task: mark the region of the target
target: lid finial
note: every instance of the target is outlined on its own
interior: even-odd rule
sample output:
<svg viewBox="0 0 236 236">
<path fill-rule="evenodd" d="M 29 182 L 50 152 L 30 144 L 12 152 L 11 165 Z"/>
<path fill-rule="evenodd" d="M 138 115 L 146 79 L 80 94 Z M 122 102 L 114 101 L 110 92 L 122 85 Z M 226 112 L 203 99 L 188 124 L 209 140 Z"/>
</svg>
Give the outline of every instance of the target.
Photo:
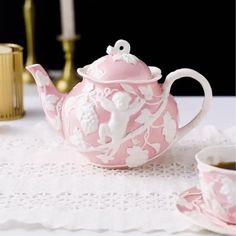
<svg viewBox="0 0 236 236">
<path fill-rule="evenodd" d="M 130 52 L 130 45 L 127 41 L 123 40 L 119 40 L 115 43 L 114 47 L 110 46 L 107 47 L 107 51 L 106 51 L 109 55 L 122 54 L 129 54 Z"/>
<path fill-rule="evenodd" d="M 108 46 L 106 52 L 112 57 L 114 61 L 124 61 L 128 63 L 135 64 L 139 59 L 135 56 L 131 54 L 130 53 L 130 49 L 131 49 L 130 45 L 127 41 L 123 40 L 119 40 L 115 43 L 114 47 L 110 46 Z"/>
</svg>

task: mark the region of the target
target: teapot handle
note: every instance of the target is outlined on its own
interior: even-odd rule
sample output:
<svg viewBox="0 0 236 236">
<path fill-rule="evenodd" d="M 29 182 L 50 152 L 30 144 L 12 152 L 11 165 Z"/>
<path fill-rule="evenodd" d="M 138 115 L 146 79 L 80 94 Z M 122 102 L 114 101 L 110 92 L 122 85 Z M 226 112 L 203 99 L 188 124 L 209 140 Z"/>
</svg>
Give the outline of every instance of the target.
<svg viewBox="0 0 236 236">
<path fill-rule="evenodd" d="M 196 71 L 191 69 L 179 69 L 175 71 L 168 74 L 166 78 L 165 82 L 163 86 L 164 90 L 164 96 L 168 97 L 169 95 L 172 84 L 177 80 L 183 77 L 190 77 L 198 81 L 201 85 L 204 91 L 204 99 L 202 105 L 202 107 L 198 114 L 188 123 L 182 127 L 177 130 L 176 138 L 175 139 L 176 141 L 183 137 L 184 136 L 190 131 L 198 125 L 203 118 L 207 113 L 209 111 L 212 99 L 212 90 L 210 85 L 206 78 Z"/>
</svg>

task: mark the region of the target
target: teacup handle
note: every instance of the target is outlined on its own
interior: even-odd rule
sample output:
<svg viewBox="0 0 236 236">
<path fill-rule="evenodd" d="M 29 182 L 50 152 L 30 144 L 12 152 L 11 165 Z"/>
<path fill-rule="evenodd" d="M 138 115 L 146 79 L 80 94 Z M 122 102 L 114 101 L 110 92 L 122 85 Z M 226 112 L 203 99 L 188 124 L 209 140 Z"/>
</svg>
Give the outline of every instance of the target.
<svg viewBox="0 0 236 236">
<path fill-rule="evenodd" d="M 177 141 L 198 125 L 203 118 L 207 113 L 209 110 L 211 104 L 212 98 L 212 90 L 210 85 L 206 78 L 202 75 L 196 71 L 191 69 L 179 69 L 175 71 L 168 74 L 166 78 L 165 82 L 163 86 L 165 95 L 168 97 L 172 84 L 177 80 L 183 77 L 190 77 L 198 81 L 201 85 L 204 91 L 204 98 L 201 110 L 199 112 L 191 121 L 182 127 L 178 129 L 175 140 Z"/>
</svg>

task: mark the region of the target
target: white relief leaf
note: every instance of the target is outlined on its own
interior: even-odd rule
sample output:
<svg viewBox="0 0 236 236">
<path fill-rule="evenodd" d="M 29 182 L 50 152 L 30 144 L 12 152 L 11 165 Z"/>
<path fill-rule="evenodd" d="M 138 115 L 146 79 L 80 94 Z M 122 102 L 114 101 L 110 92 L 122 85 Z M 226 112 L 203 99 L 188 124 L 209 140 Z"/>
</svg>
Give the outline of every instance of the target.
<svg viewBox="0 0 236 236">
<path fill-rule="evenodd" d="M 37 83 L 40 87 L 47 86 L 50 84 L 50 80 L 48 76 L 45 76 L 42 72 L 38 70 L 37 72 L 36 70 L 36 79 Z"/>
<path fill-rule="evenodd" d="M 169 143 L 171 143 L 173 140 L 176 134 L 176 123 L 174 119 L 173 120 L 169 112 L 166 112 L 163 118 L 164 124 L 163 132 L 162 132 L 165 137 L 165 140 Z"/>
<path fill-rule="evenodd" d="M 141 124 L 143 124 L 149 121 L 152 115 L 150 111 L 148 109 L 144 109 L 140 112 L 142 113 L 137 117 L 135 121 Z"/>
<path fill-rule="evenodd" d="M 88 69 L 88 73 L 89 75 L 98 79 L 102 77 L 104 74 L 104 72 L 98 69 L 91 65 Z"/>
<path fill-rule="evenodd" d="M 106 50 L 106 52 L 108 55 L 112 55 L 113 49 L 113 47 L 109 45 Z"/>
<path fill-rule="evenodd" d="M 82 90 L 84 92 L 89 92 L 93 90 L 94 88 L 94 84 L 90 82 L 86 81 L 85 85 Z"/>
<path fill-rule="evenodd" d="M 105 164 L 114 159 L 114 157 L 106 155 L 107 154 L 100 154 L 96 156 L 96 157 L 102 161 L 104 164 L 105 162 Z"/>
<path fill-rule="evenodd" d="M 127 63 L 132 64 L 136 64 L 136 63 L 139 59 L 135 56 L 131 54 L 125 53 L 118 53 L 114 55 L 113 54 L 112 59 L 115 61 L 125 61 Z"/>
<path fill-rule="evenodd" d="M 221 178 L 221 187 L 219 191 L 224 197 L 227 200 L 225 201 L 231 204 L 235 203 L 236 195 L 235 181 L 234 181 L 230 178 L 226 176 Z"/>
<path fill-rule="evenodd" d="M 136 94 L 136 93 L 132 86 L 129 85 L 124 83 L 122 83 L 120 84 L 123 89 L 127 92 L 131 94 L 137 95 Z"/>
<path fill-rule="evenodd" d="M 44 107 L 49 111 L 55 111 L 56 104 L 59 99 L 60 98 L 54 95 L 47 95 L 43 94 L 45 95 L 41 94 L 43 95 L 41 96 Z"/>
<path fill-rule="evenodd" d="M 126 159 L 126 165 L 129 167 L 136 167 L 145 164 L 148 160 L 148 150 L 144 149 L 144 151 L 141 147 L 137 146 L 133 146 L 132 148 L 128 148 L 127 150 L 128 156 Z"/>
<path fill-rule="evenodd" d="M 104 74 L 104 70 L 103 72 L 100 68 L 99 70 L 99 65 L 103 62 L 104 62 L 106 58 L 104 57 L 98 59 L 88 66 L 87 72 L 89 75 L 98 79 L 102 77 Z"/>
<path fill-rule="evenodd" d="M 151 146 L 151 147 L 155 149 L 156 153 L 159 153 L 160 149 L 160 144 L 158 143 L 153 143 L 149 145 Z"/>
<path fill-rule="evenodd" d="M 137 139 L 136 138 L 132 139 L 133 144 L 135 145 L 139 145 L 140 143 L 141 142 Z"/>
<path fill-rule="evenodd" d="M 153 91 L 151 86 L 149 85 L 147 86 L 143 86 L 139 87 L 139 89 L 142 94 L 146 100 L 151 100 L 153 97 Z"/>
<path fill-rule="evenodd" d="M 210 204 L 213 211 L 217 212 L 221 215 L 225 215 L 226 213 L 226 209 L 222 207 L 222 206 L 216 199 L 216 197 L 212 197 L 214 198 L 207 199 L 209 200 L 209 204 Z M 235 198 L 234 201 L 235 203 Z"/>
<path fill-rule="evenodd" d="M 186 200 L 182 198 L 179 198 L 178 201 L 178 205 L 182 206 L 183 207 L 188 209 L 189 210 L 194 210 L 194 205 Z"/>
</svg>

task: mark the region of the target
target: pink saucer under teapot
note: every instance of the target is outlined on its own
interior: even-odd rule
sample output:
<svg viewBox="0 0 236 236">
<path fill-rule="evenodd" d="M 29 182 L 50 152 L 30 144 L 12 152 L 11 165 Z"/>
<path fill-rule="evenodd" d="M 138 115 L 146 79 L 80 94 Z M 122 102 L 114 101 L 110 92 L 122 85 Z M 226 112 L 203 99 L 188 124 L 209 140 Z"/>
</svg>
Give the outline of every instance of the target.
<svg viewBox="0 0 236 236">
<path fill-rule="evenodd" d="M 57 91 L 44 69 L 39 64 L 28 66 L 27 68 L 35 78 L 44 111 L 48 120 L 54 129 L 58 131 L 69 143 L 75 147 L 78 152 L 85 156 L 93 163 L 99 166 L 114 168 L 121 167 L 136 167 L 144 164 L 154 159 L 167 150 L 172 144 L 180 139 L 198 124 L 206 114 L 209 109 L 212 97 L 212 93 L 211 88 L 207 80 L 199 73 L 191 69 L 180 69 L 170 73 L 162 85 L 157 82 L 161 77 L 161 70 L 156 67 L 149 67 L 142 61 L 130 53 L 130 46 L 128 42 L 124 40 L 118 40 L 113 47 L 109 46 L 107 49 L 107 55 L 98 59 L 91 64 L 78 69 L 78 73 L 83 77 L 83 81 L 75 86 L 69 94 L 63 94 Z M 198 81 L 203 88 L 205 95 L 202 108 L 193 120 L 183 127 L 178 128 L 178 112 L 177 105 L 173 97 L 170 93 L 170 89 L 173 82 L 182 77 L 190 77 Z"/>
</svg>

